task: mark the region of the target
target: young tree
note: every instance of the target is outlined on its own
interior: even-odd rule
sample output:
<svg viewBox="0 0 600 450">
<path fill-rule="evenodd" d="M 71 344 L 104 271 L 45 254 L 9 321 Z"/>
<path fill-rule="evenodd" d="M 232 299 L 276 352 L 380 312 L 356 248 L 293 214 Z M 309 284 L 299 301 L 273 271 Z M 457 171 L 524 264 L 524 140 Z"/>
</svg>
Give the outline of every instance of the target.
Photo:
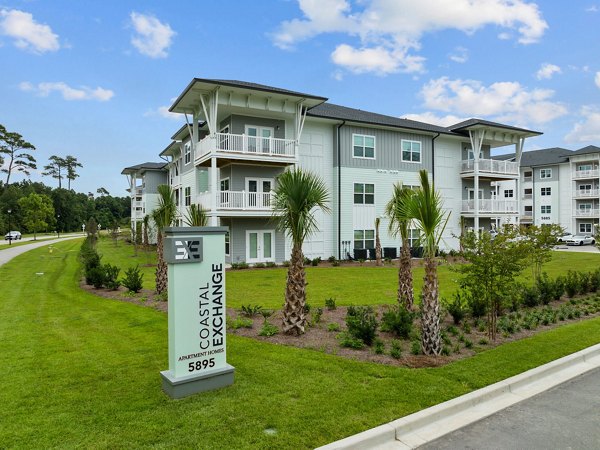
<svg viewBox="0 0 600 450">
<path fill-rule="evenodd" d="M 200 227 L 207 226 L 208 222 L 208 217 L 207 212 L 201 205 L 191 204 L 188 208 L 187 212 L 184 218 L 185 224 L 191 227 L 196 226 Z"/>
<path fill-rule="evenodd" d="M 401 216 L 405 220 L 413 220 L 420 230 L 420 241 L 423 247 L 423 254 L 425 262 L 425 274 L 422 292 L 422 307 L 421 328 L 422 349 L 425 355 L 439 355 L 441 351 L 440 319 L 439 314 L 440 306 L 436 254 L 440 240 L 450 215 L 442 210 L 442 200 L 439 193 L 429 181 L 428 172 L 422 169 L 419 173 L 421 187 L 407 200 L 401 211 Z"/>
<path fill-rule="evenodd" d="M 273 217 L 277 224 L 277 229 L 288 234 L 292 241 L 292 251 L 288 270 L 285 297 L 285 304 L 283 314 L 283 333 L 301 335 L 305 330 L 305 321 L 306 283 L 302 247 L 304 239 L 319 229 L 312 209 L 319 208 L 325 212 L 329 211 L 327 204 L 329 200 L 329 194 L 323 181 L 312 173 L 297 169 L 287 170 L 278 177 L 273 202 Z"/>
<path fill-rule="evenodd" d="M 526 263 L 527 253 L 526 249 L 527 243 L 516 239 L 517 235 L 516 231 L 510 227 L 506 228 L 493 239 L 489 233 L 466 232 L 462 237 L 463 255 L 469 264 L 458 265 L 456 270 L 462 274 L 461 286 L 469 290 L 471 295 L 485 301 L 488 318 L 488 332 L 491 340 L 495 340 L 497 331 L 497 316 L 501 311 L 504 300 L 514 292 L 515 278 L 520 274 Z"/>
<path fill-rule="evenodd" d="M 156 273 L 156 290 L 159 295 L 167 291 L 168 285 L 168 268 L 164 259 L 163 244 L 163 233 L 164 228 L 171 226 L 175 220 L 177 211 L 173 190 L 167 185 L 158 185 L 158 206 L 151 214 L 157 228 L 157 253 L 158 257 Z"/>
<path fill-rule="evenodd" d="M 382 263 L 382 250 L 380 240 L 379 228 L 380 224 L 380 219 L 378 216 L 375 220 L 375 233 L 376 231 L 375 240 L 375 247 L 376 265 L 381 267 Z"/>
<path fill-rule="evenodd" d="M 401 240 L 401 248 L 399 261 L 398 280 L 398 301 L 400 305 L 404 305 L 408 310 L 412 310 L 414 302 L 413 285 L 413 280 L 411 264 L 410 245 L 409 247 L 410 220 L 403 216 L 406 205 L 410 198 L 415 192 L 411 189 L 400 184 L 395 184 L 392 197 L 386 206 L 385 214 L 390 218 L 389 227 L 390 234 L 395 237 L 400 236 Z"/>
<path fill-rule="evenodd" d="M 70 185 L 72 180 L 73 181 L 79 176 L 76 171 L 77 167 L 82 167 L 82 164 L 78 162 L 77 158 L 70 155 L 67 155 L 64 159 L 65 168 L 66 170 L 66 177 L 68 181 L 68 189 L 71 189 Z"/>
<path fill-rule="evenodd" d="M 64 177 L 64 172 L 66 167 L 65 159 L 62 158 L 55 155 L 52 155 L 49 159 L 49 164 L 44 166 L 44 172 L 42 172 L 42 176 L 50 176 L 58 180 L 58 189 L 62 188 L 62 180 Z"/>
<path fill-rule="evenodd" d="M 51 198 L 45 195 L 41 195 L 34 193 L 32 193 L 27 196 L 22 198 L 18 202 L 19 206 L 22 210 L 23 216 L 23 223 L 30 232 L 31 230 L 34 234 L 34 240 L 37 240 L 37 232 L 47 228 L 51 224 L 54 222 L 54 210 Z"/>
<path fill-rule="evenodd" d="M 0 170 L 7 175 L 5 185 L 8 186 L 10 182 L 10 177 L 13 172 L 21 172 L 28 176 L 30 175 L 30 170 L 37 168 L 35 158 L 29 152 L 35 150 L 35 146 L 24 140 L 20 134 L 15 132 L 8 132 L 4 126 L 0 125 L 0 157 L 4 160 L 8 160 L 8 165 Z M 1 156 L 6 154 L 6 157 Z"/>
<path fill-rule="evenodd" d="M 100 187 L 97 189 L 97 193 L 101 196 L 109 195 L 109 191 L 107 191 L 104 187 Z"/>
<path fill-rule="evenodd" d="M 150 216 L 146 214 L 143 218 L 142 222 L 143 224 L 143 240 L 142 240 L 144 248 L 148 250 L 149 244 L 150 228 L 150 221 L 151 217 Z"/>
<path fill-rule="evenodd" d="M 552 257 L 552 249 L 556 244 L 558 240 L 564 233 L 564 229 L 560 226 L 556 224 L 545 224 L 540 226 L 533 225 L 521 229 L 521 234 L 524 238 L 525 248 L 529 260 L 531 265 L 533 278 L 536 283 L 540 280 L 542 269 L 542 265 L 546 262 L 550 261 Z"/>
</svg>

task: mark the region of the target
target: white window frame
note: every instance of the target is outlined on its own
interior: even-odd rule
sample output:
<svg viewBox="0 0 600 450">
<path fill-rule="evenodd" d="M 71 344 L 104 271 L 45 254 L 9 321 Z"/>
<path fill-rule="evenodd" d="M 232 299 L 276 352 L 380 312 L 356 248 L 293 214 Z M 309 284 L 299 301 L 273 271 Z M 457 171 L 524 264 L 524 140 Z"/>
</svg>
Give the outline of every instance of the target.
<svg viewBox="0 0 600 450">
<path fill-rule="evenodd" d="M 191 162 L 191 143 L 192 142 L 188 141 L 184 144 L 184 165 L 189 165 Z"/>
<path fill-rule="evenodd" d="M 588 222 L 584 222 L 586 223 L 579 223 L 579 233 L 592 233 L 593 228 L 593 224 Z M 582 228 L 583 225 L 586 229 L 584 231 Z M 589 225 L 589 232 L 587 229 Z"/>
<path fill-rule="evenodd" d="M 408 231 L 408 239 L 409 247 L 411 248 L 415 247 L 415 245 L 418 241 L 420 237 L 420 230 L 417 228 L 410 228 Z"/>
<path fill-rule="evenodd" d="M 587 163 L 583 164 L 578 164 L 577 167 L 577 171 L 589 171 L 593 170 L 593 164 L 591 163 Z"/>
<path fill-rule="evenodd" d="M 420 141 L 410 140 L 406 140 L 402 139 L 401 142 L 401 161 L 404 162 L 416 164 L 422 164 L 422 142 Z M 411 144 L 410 155 L 411 153 L 411 158 L 410 160 L 404 159 L 404 143 L 409 143 Z M 416 153 L 418 153 L 419 157 L 419 161 L 414 161 L 412 155 Z M 417 152 L 413 149 L 412 144 L 418 144 L 419 148 L 418 152 Z"/>
<path fill-rule="evenodd" d="M 474 152 L 472 148 L 467 148 L 467 160 L 474 160 Z M 482 150 L 480 150 L 479 153 L 479 160 L 484 159 L 484 154 Z"/>
<path fill-rule="evenodd" d="M 353 158 L 358 159 L 376 160 L 376 137 L 372 135 L 368 135 L 357 133 L 352 133 L 352 154 Z M 356 156 L 354 150 L 356 146 L 355 143 L 355 138 L 356 136 L 364 138 L 363 139 L 362 152 L 362 156 Z M 364 142 L 366 138 L 373 138 L 373 157 L 365 156 L 365 149 L 371 147 L 367 147 Z"/>
<path fill-rule="evenodd" d="M 593 204 L 590 202 L 587 202 L 583 203 L 579 203 L 577 209 L 580 211 L 588 211 L 593 209 Z"/>
<path fill-rule="evenodd" d="M 543 196 L 551 196 L 551 187 L 541 187 L 540 195 Z"/>
<path fill-rule="evenodd" d="M 375 183 L 359 183 L 353 183 L 353 201 L 354 205 L 373 206 L 375 205 Z M 367 195 L 372 195 L 373 199 L 373 203 L 368 203 L 365 201 Z M 356 185 L 362 185 L 363 189 L 362 193 L 356 193 Z M 366 193 L 366 187 L 368 185 L 373 186 L 373 193 Z M 356 195 L 362 195 L 362 202 L 356 202 Z"/>
<path fill-rule="evenodd" d="M 251 124 L 246 124 L 244 129 L 247 143 L 252 139 L 255 139 L 255 150 L 252 152 L 264 153 L 268 153 L 271 149 L 271 139 L 275 138 L 275 127 L 253 125 Z M 250 136 L 248 132 L 249 128 L 253 128 L 257 130 L 257 136 Z M 270 130 L 270 136 L 271 137 L 267 138 L 261 135 L 264 130 Z"/>
<path fill-rule="evenodd" d="M 368 249 L 375 248 L 375 230 L 373 229 L 357 229 L 353 231 L 353 250 L 362 249 Z M 356 233 L 358 232 L 362 232 L 362 239 L 357 239 L 356 237 Z M 367 239 L 366 234 L 366 232 L 371 232 L 373 233 L 373 237 Z M 367 247 L 366 244 L 367 241 L 373 241 L 373 246 L 371 247 Z M 361 247 L 356 247 L 356 242 L 362 242 Z"/>
<path fill-rule="evenodd" d="M 190 186 L 186 186 L 183 191 L 184 193 L 184 206 L 188 207 L 189 206 L 191 205 L 191 191 L 192 191 Z M 189 196 L 188 194 L 189 191 Z"/>
<path fill-rule="evenodd" d="M 220 180 L 220 191 L 229 191 L 230 189 L 230 179 L 231 178 L 227 177 Z M 224 184 L 226 184 L 226 189 L 223 188 Z"/>
<path fill-rule="evenodd" d="M 592 184 L 588 183 L 586 184 L 581 184 L 578 186 L 578 190 L 581 191 L 590 191 L 593 189 Z"/>
<path fill-rule="evenodd" d="M 552 214 L 551 207 L 551 205 L 541 205 L 541 214 Z"/>
<path fill-rule="evenodd" d="M 231 235 L 230 231 L 227 231 L 225 234 L 225 255 L 227 256 L 231 256 Z"/>
<path fill-rule="evenodd" d="M 540 169 L 540 179 L 545 179 L 552 178 L 552 168 L 542 168 L 544 169 Z"/>
<path fill-rule="evenodd" d="M 267 230 L 246 230 L 246 263 L 269 262 L 274 262 L 276 253 L 275 246 L 275 230 Z M 262 243 L 264 239 L 264 233 L 271 233 L 271 258 L 263 258 L 264 251 L 262 249 Z M 250 233 L 257 233 L 257 242 L 258 246 L 257 251 L 257 258 L 254 259 L 250 258 L 250 241 L 249 237 Z"/>
<path fill-rule="evenodd" d="M 514 198 L 514 190 L 512 189 L 508 189 L 504 190 L 504 198 Z"/>
</svg>

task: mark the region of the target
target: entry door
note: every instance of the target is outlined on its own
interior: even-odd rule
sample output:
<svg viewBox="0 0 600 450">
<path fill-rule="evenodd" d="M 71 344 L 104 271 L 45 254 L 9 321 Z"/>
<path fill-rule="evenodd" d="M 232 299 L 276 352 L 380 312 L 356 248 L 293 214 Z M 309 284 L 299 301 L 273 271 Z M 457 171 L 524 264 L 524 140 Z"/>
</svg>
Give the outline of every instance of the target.
<svg viewBox="0 0 600 450">
<path fill-rule="evenodd" d="M 271 149 L 271 137 L 273 136 L 274 132 L 273 128 L 267 127 L 262 127 L 247 125 L 246 128 L 246 134 L 248 137 L 248 152 L 259 153 L 270 153 Z"/>
<path fill-rule="evenodd" d="M 249 263 L 265 262 L 274 261 L 275 248 L 274 243 L 274 230 L 266 230 L 262 231 L 246 231 L 246 261 Z"/>
<path fill-rule="evenodd" d="M 258 208 L 270 208 L 270 193 L 272 189 L 273 179 L 251 178 L 246 178 L 246 186 L 248 194 L 248 206 Z"/>
</svg>

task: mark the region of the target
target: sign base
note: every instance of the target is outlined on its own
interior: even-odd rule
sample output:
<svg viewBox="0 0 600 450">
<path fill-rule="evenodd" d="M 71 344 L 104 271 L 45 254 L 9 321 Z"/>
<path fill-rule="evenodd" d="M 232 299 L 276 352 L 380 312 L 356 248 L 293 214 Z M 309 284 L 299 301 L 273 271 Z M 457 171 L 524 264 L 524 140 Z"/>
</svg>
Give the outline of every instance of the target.
<svg viewBox="0 0 600 450">
<path fill-rule="evenodd" d="M 162 385 L 163 391 L 170 397 L 174 399 L 183 398 L 201 392 L 222 388 L 233 384 L 234 380 L 234 367 L 225 363 L 225 367 L 213 370 L 207 371 L 200 375 L 195 374 L 183 377 L 176 378 L 170 371 L 161 371 Z"/>
</svg>

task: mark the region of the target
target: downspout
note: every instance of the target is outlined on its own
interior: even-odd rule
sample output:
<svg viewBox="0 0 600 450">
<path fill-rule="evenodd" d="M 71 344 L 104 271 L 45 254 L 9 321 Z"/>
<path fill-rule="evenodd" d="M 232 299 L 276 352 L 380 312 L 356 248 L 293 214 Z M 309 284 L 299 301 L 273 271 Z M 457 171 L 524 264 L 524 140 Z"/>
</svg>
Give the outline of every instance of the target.
<svg viewBox="0 0 600 450">
<path fill-rule="evenodd" d="M 435 140 L 439 137 L 441 133 L 438 132 L 437 135 L 432 138 L 432 167 L 431 171 L 432 177 L 432 182 L 434 185 L 435 181 Z"/>
<path fill-rule="evenodd" d="M 346 121 L 347 120 L 343 120 L 342 123 L 337 126 L 337 152 L 338 174 L 338 260 L 342 260 L 341 239 L 341 154 L 340 131 L 341 127 L 345 125 Z"/>
</svg>

